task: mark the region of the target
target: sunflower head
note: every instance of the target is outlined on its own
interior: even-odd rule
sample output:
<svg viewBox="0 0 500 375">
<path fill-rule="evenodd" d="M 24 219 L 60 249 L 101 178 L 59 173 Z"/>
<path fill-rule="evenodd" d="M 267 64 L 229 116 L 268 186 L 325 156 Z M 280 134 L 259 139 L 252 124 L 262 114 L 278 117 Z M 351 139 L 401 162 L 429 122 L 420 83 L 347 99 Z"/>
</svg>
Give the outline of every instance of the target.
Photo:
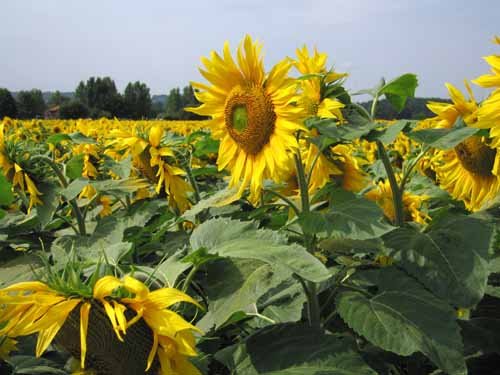
<svg viewBox="0 0 500 375">
<path fill-rule="evenodd" d="M 295 97 L 296 87 L 293 80 L 287 76 L 292 65 L 289 60 L 284 60 L 274 66 L 269 73 L 265 73 L 260 44 L 253 41 L 250 36 L 246 36 L 238 48 L 236 62 L 232 57 L 228 42 L 225 43 L 222 55 L 212 51 L 210 58 L 203 58 L 204 69 L 200 69 L 201 73 L 211 84 L 191 83 L 196 90 L 195 95 L 202 104 L 196 108 L 187 108 L 189 111 L 212 118 L 209 126 L 214 137 L 221 140 L 217 162 L 220 170 L 227 168 L 231 171 L 230 187 L 239 187 L 237 192 L 228 202 L 238 198 L 242 195 L 246 187 L 250 186 L 250 201 L 254 203 L 258 202 L 264 179 L 271 179 L 277 182 L 282 182 L 289 176 L 292 162 L 291 151 L 295 151 L 298 147 L 294 132 L 305 129 L 301 126 L 302 114 L 301 109 L 291 105 Z"/>
</svg>

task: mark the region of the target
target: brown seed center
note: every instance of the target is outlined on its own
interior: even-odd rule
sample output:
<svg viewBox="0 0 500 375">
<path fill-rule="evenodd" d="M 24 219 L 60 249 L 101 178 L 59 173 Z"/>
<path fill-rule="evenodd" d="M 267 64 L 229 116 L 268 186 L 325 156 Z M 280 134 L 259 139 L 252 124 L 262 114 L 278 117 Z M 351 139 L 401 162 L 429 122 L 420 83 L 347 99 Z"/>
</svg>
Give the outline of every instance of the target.
<svg viewBox="0 0 500 375">
<path fill-rule="evenodd" d="M 276 118 L 274 107 L 270 98 L 260 87 L 236 87 L 229 95 L 225 105 L 225 122 L 228 132 L 236 143 L 248 153 L 253 155 L 258 154 L 261 150 L 269 141 L 269 139 L 274 130 Z"/>
<path fill-rule="evenodd" d="M 474 174 L 487 177 L 492 175 L 492 170 L 496 155 L 496 150 L 492 149 L 485 144 L 479 136 L 472 136 L 459 144 L 455 147 L 455 151 L 463 167 L 468 171 Z"/>
</svg>

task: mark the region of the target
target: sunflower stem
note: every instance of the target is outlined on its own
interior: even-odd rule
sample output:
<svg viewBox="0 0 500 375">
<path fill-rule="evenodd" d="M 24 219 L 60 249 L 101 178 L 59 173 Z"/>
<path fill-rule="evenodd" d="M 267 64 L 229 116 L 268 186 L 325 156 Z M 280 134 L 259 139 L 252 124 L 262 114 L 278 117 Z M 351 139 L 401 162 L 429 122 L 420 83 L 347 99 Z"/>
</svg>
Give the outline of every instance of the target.
<svg viewBox="0 0 500 375">
<path fill-rule="evenodd" d="M 195 275 L 198 270 L 198 267 L 194 265 L 188 274 L 185 280 L 184 281 L 182 290 L 185 294 L 186 293 Z"/>
<path fill-rule="evenodd" d="M 379 93 L 377 92 L 373 99 L 371 107 L 370 115 L 373 122 L 375 119 L 375 117 L 377 105 L 378 103 Z"/>
<path fill-rule="evenodd" d="M 300 211 L 296 205 L 289 199 L 281 194 L 272 190 L 267 190 L 265 191 L 273 195 L 274 195 L 284 201 L 294 212 L 298 217 L 300 215 Z"/>
<path fill-rule="evenodd" d="M 308 312 L 310 325 L 315 328 L 321 329 L 321 322 L 320 307 L 318 297 L 316 283 L 309 281 L 305 281 L 300 279 L 308 300 Z M 300 154 L 298 151 L 294 156 L 297 176 L 301 199 L 301 213 L 306 213 L 310 212 L 310 205 L 307 179 Z M 314 237 L 302 230 L 303 232 L 306 248 L 309 253 L 312 253 L 314 249 Z"/>
<path fill-rule="evenodd" d="M 404 212 L 402 198 L 403 197 L 402 192 L 397 182 L 394 171 L 384 146 L 380 140 L 377 140 L 376 142 L 380 159 L 382 160 L 385 170 L 387 174 L 391 189 L 392 193 L 393 204 L 395 213 L 395 225 L 399 227 L 404 226 Z"/>
<path fill-rule="evenodd" d="M 195 203 L 198 203 L 201 199 L 199 188 L 199 187 L 194 176 L 193 175 L 191 165 L 192 167 L 192 152 L 189 152 L 189 160 L 186 164 L 185 167 L 188 179 L 193 188 L 194 192 Z"/>
</svg>

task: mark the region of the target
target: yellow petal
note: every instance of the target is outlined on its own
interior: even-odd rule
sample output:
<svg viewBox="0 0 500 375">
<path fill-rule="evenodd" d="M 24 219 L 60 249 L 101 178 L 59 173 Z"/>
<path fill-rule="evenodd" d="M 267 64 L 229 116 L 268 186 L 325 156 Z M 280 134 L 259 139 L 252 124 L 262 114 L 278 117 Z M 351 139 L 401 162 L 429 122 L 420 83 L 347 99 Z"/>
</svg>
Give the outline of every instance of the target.
<svg viewBox="0 0 500 375">
<path fill-rule="evenodd" d="M 87 335 L 89 315 L 91 305 L 88 301 L 87 303 L 83 303 L 80 309 L 80 333 L 81 357 L 80 359 L 81 363 L 80 365 L 83 370 L 85 367 L 85 358 L 87 350 Z"/>
<path fill-rule="evenodd" d="M 153 332 L 153 344 L 150 352 L 148 356 L 146 371 L 148 371 L 150 368 L 156 355 L 156 354 L 158 347 L 158 336 L 156 332 Z"/>
<path fill-rule="evenodd" d="M 117 278 L 113 276 L 104 276 L 96 282 L 93 292 L 93 297 L 96 299 L 101 299 L 105 297 L 110 296 L 113 290 L 123 285 L 123 283 Z"/>
<path fill-rule="evenodd" d="M 145 284 L 134 278 L 129 276 L 125 276 L 123 280 L 123 286 L 129 291 L 135 294 L 137 299 L 144 299 L 148 296 L 149 290 Z"/>
<path fill-rule="evenodd" d="M 154 304 L 156 309 L 164 309 L 169 307 L 177 303 L 182 302 L 187 302 L 195 305 L 201 308 L 197 301 L 192 298 L 186 294 L 174 288 L 163 288 L 154 291 L 149 294 L 147 298 L 148 302 Z"/>
<path fill-rule="evenodd" d="M 161 139 L 163 135 L 163 130 L 159 125 L 155 125 L 150 129 L 149 136 L 149 140 L 150 144 L 154 147 L 158 147 L 161 141 Z"/>
</svg>

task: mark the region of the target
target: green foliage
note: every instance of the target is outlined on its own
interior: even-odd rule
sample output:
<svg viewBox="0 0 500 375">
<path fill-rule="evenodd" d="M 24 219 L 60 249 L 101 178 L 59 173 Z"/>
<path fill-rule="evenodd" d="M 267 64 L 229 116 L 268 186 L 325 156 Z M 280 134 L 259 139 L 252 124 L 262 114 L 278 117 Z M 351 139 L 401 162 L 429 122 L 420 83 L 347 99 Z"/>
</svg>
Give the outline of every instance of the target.
<svg viewBox="0 0 500 375">
<path fill-rule="evenodd" d="M 46 107 L 42 92 L 37 89 L 33 89 L 30 91 L 20 91 L 17 95 L 16 100 L 17 102 L 18 118 L 23 119 L 42 118 Z"/>
<path fill-rule="evenodd" d="M 372 375 L 377 374 L 363 360 L 355 350 L 355 344 L 346 337 L 339 337 L 324 334 L 301 324 L 282 324 L 267 327 L 250 336 L 243 341 L 217 353 L 216 358 L 228 366 L 232 373 L 247 375 L 265 374 L 270 375 L 283 375 L 304 374 L 311 375 L 334 374 L 357 375 Z"/>
<path fill-rule="evenodd" d="M 4 88 L 0 88 L 0 120 L 7 116 L 13 118 L 17 117 L 17 112 L 18 114 L 16 102 L 10 91 Z"/>
<path fill-rule="evenodd" d="M 368 292 L 346 290 L 340 293 L 337 298 L 338 313 L 349 326 L 376 346 L 403 356 L 407 356 L 418 351 L 423 353 L 445 372 L 451 374 L 466 374 L 465 363 L 463 356 L 463 346 L 458 324 L 454 321 L 454 312 L 450 306 L 435 297 L 415 281 L 396 269 L 389 268 L 378 270 L 359 272 L 353 281 L 376 286 L 378 290 L 374 295 Z"/>
<path fill-rule="evenodd" d="M 137 119 L 148 118 L 151 113 L 152 100 L 151 99 L 150 90 L 145 83 L 137 81 L 134 83 L 130 82 L 126 87 L 124 93 L 124 104 L 125 106 L 123 116 L 127 118 Z"/>
<path fill-rule="evenodd" d="M 386 235 L 384 241 L 386 245 L 394 250 L 393 257 L 401 262 L 401 266 L 408 272 L 418 279 L 430 290 L 438 296 L 456 307 L 470 308 L 476 305 L 483 297 L 489 272 L 488 267 L 489 253 L 493 237 L 493 228 L 488 222 L 469 216 L 445 216 L 424 233 L 410 228 L 400 228 Z"/>
<path fill-rule="evenodd" d="M 0 170 L 0 206 L 7 206 L 13 203 L 14 199 L 14 195 L 12 191 L 12 187 L 11 183 L 7 180 L 1 169 Z"/>
<path fill-rule="evenodd" d="M 72 100 L 63 102 L 60 106 L 59 114 L 61 119 L 72 119 L 87 118 L 90 113 L 88 108 L 82 101 L 78 100 Z"/>
<path fill-rule="evenodd" d="M 75 93 L 75 98 L 84 104 L 88 107 L 92 118 L 105 117 L 121 117 L 123 110 L 123 98 L 118 92 L 114 81 L 109 77 L 91 77 L 85 82 L 81 81 L 77 87 Z"/>
</svg>

